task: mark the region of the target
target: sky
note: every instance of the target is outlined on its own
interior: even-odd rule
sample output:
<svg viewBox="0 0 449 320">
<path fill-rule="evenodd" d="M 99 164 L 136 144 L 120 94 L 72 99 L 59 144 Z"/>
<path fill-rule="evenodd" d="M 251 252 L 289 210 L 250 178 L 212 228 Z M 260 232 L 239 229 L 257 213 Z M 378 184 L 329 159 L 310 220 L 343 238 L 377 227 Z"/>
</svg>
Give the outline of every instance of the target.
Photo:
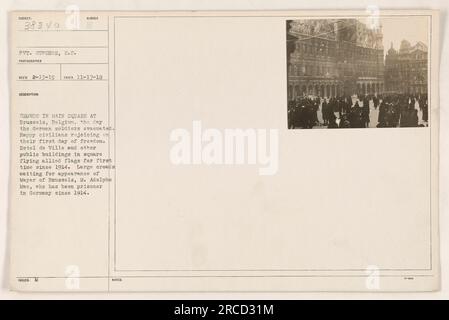
<svg viewBox="0 0 449 320">
<path fill-rule="evenodd" d="M 419 40 L 428 46 L 429 28 L 429 21 L 430 17 L 382 17 L 380 21 L 383 29 L 383 42 L 385 55 L 390 48 L 392 42 L 396 50 L 398 50 L 403 39 L 408 40 L 413 47 Z"/>
</svg>

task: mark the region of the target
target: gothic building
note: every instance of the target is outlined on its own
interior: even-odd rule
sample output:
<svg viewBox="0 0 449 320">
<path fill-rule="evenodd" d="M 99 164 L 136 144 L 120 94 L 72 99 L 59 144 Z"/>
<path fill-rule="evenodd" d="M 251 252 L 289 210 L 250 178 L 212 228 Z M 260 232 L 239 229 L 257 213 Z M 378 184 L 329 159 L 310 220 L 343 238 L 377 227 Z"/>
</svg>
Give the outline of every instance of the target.
<svg viewBox="0 0 449 320">
<path fill-rule="evenodd" d="M 427 93 L 427 66 L 428 62 L 427 53 L 428 50 L 426 45 L 421 42 L 419 42 L 413 46 L 407 41 L 403 39 L 398 52 L 394 49 L 392 43 L 385 59 L 385 82 L 386 90 L 390 92 L 408 93 L 417 94 Z"/>
<path fill-rule="evenodd" d="M 382 26 L 371 29 L 362 22 L 356 19 L 315 19 L 311 20 L 287 20 L 287 39 L 288 95 L 290 101 L 298 96 L 307 95 L 316 95 L 327 97 L 356 94 L 382 93 L 384 89 L 384 54 L 382 40 Z"/>
</svg>

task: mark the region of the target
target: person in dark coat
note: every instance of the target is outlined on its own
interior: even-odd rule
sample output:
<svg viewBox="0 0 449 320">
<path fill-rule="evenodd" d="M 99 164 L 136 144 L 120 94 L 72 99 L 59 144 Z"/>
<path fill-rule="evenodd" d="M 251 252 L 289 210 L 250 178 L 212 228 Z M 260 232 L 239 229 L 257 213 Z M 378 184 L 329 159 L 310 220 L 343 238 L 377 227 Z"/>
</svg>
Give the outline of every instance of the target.
<svg viewBox="0 0 449 320">
<path fill-rule="evenodd" d="M 409 118 L 410 112 L 410 107 L 411 106 L 403 105 L 401 109 L 400 116 L 400 127 L 409 127 L 410 117 Z"/>
<path fill-rule="evenodd" d="M 362 128 L 364 127 L 363 118 L 362 109 L 359 105 L 358 100 L 350 110 L 348 115 L 348 119 L 350 123 L 350 127 L 353 128 Z"/>
<path fill-rule="evenodd" d="M 423 121 L 428 122 L 428 107 L 427 100 L 423 106 L 423 115 L 422 117 Z"/>
<path fill-rule="evenodd" d="M 323 100 L 321 108 L 322 116 L 324 123 L 324 125 L 327 125 L 328 123 L 328 104 L 326 100 L 327 99 L 323 99 Z"/>
<path fill-rule="evenodd" d="M 419 122 L 418 116 L 418 112 L 414 107 L 410 112 L 409 119 L 409 123 L 410 127 L 418 127 L 418 120 Z"/>
<path fill-rule="evenodd" d="M 289 129 L 293 129 L 294 127 L 294 116 L 295 106 L 295 102 L 294 100 L 290 100 L 288 103 L 288 127 Z"/>
<path fill-rule="evenodd" d="M 339 128 L 351 128 L 351 124 L 348 118 L 348 115 L 347 114 L 343 114 L 340 119 L 339 126 Z"/>
<path fill-rule="evenodd" d="M 365 98 L 363 102 L 362 113 L 363 127 L 369 127 L 370 119 L 370 112 L 369 103 L 369 99 Z"/>
<path fill-rule="evenodd" d="M 295 127 L 298 128 L 305 128 L 305 107 L 303 103 L 301 103 L 297 105 L 295 113 Z"/>
<path fill-rule="evenodd" d="M 320 101 L 320 98 L 316 98 L 313 102 L 312 105 L 313 105 L 312 122 L 312 126 L 311 128 L 319 122 L 318 119 L 318 113 Z"/>
<path fill-rule="evenodd" d="M 342 110 L 341 105 L 342 103 L 340 98 L 338 99 L 336 99 L 334 105 L 334 113 L 338 113 L 341 114 L 341 108 Z"/>
<path fill-rule="evenodd" d="M 393 104 L 388 104 L 386 112 L 384 117 L 385 127 L 396 127 L 397 125 L 397 120 L 395 120 L 399 117 L 395 114 L 397 113 Z"/>
<path fill-rule="evenodd" d="M 334 113 L 333 112 L 329 112 L 328 115 L 328 128 L 332 129 L 333 128 L 338 128 L 339 126 L 336 121 L 336 118 Z"/>
<path fill-rule="evenodd" d="M 384 99 L 380 104 L 379 108 L 378 121 L 378 127 L 384 127 L 385 125 L 385 116 L 387 107 L 387 103 Z"/>
<path fill-rule="evenodd" d="M 374 96 L 373 99 L 373 103 L 374 109 L 378 109 L 377 108 L 379 104 L 379 100 L 377 96 Z"/>
</svg>

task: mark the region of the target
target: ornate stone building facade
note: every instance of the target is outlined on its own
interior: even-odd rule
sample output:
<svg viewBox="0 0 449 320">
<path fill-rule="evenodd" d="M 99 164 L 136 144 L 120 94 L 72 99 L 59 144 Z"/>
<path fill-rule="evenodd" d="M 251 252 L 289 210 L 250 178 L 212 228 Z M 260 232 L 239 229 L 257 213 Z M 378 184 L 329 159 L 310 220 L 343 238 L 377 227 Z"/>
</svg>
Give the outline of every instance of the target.
<svg viewBox="0 0 449 320">
<path fill-rule="evenodd" d="M 287 39 L 288 93 L 289 101 L 303 95 L 313 95 L 325 97 L 330 97 L 355 94 L 382 93 L 384 89 L 384 54 L 382 40 L 382 28 L 371 29 L 357 19 L 316 19 L 312 20 L 287 20 Z"/>
<path fill-rule="evenodd" d="M 385 80 L 386 90 L 390 92 L 420 94 L 427 93 L 428 51 L 427 46 L 421 42 L 419 42 L 413 46 L 407 41 L 403 39 L 399 51 L 395 50 L 392 44 L 385 58 Z"/>
</svg>

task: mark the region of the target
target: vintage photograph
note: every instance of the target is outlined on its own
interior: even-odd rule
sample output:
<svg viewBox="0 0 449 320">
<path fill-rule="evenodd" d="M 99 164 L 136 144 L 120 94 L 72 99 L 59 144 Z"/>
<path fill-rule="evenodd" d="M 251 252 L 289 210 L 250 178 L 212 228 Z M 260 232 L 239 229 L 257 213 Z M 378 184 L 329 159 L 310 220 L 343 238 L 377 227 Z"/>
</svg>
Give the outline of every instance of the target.
<svg viewBox="0 0 449 320">
<path fill-rule="evenodd" d="M 415 127 L 427 127 L 429 123 L 428 96 L 428 58 L 429 16 L 401 16 L 387 17 L 371 16 L 367 17 L 344 19 L 302 19 L 286 21 L 287 65 L 288 129 L 356 128 Z"/>
</svg>

